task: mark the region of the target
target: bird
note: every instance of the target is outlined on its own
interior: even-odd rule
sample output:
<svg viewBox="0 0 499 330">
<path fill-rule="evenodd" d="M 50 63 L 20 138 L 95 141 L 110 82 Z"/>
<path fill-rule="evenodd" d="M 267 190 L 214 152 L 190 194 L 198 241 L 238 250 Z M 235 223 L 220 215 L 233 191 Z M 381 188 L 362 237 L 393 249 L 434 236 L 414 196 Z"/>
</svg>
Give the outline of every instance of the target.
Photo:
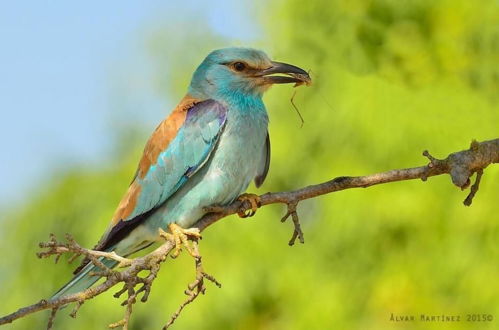
<svg viewBox="0 0 499 330">
<path fill-rule="evenodd" d="M 257 195 L 244 193 L 252 181 L 259 188 L 266 178 L 269 169 L 271 149 L 268 127 L 268 114 L 261 96 L 274 84 L 295 83 L 295 86 L 312 83 L 309 74 L 297 66 L 271 60 L 265 52 L 253 48 L 231 47 L 211 51 L 197 68 L 193 74 L 187 93 L 165 119 L 157 127 L 148 140 L 132 181 L 120 202 L 107 229 L 93 250 L 113 252 L 121 256 L 128 256 L 145 248 L 160 240 L 160 233 L 170 233 L 177 243 L 173 255 L 177 256 L 183 244 L 190 254 L 187 238 L 200 238 L 199 230 L 191 227 L 207 213 L 206 208 L 214 205 L 225 206 L 236 200 L 249 201 L 252 210 L 238 212 L 240 217 L 252 216 L 258 207 L 259 199 Z M 52 296 L 52 300 L 82 291 L 92 286 L 100 278 L 94 274 L 101 270 L 87 259 L 74 273 L 74 277 Z M 102 258 L 101 262 L 111 269 L 117 265 L 118 261 Z"/>
</svg>

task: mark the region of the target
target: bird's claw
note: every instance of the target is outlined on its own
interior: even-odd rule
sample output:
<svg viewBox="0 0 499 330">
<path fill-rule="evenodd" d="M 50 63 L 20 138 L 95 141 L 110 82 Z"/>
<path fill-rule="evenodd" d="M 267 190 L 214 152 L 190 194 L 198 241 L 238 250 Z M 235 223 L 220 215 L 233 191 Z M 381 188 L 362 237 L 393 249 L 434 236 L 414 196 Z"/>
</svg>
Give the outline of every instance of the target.
<svg viewBox="0 0 499 330">
<path fill-rule="evenodd" d="M 245 209 L 243 208 L 236 213 L 242 218 L 251 217 L 255 214 L 257 209 L 261 206 L 261 200 L 259 196 L 255 194 L 244 193 L 237 198 L 237 200 L 243 202 L 248 201 L 251 205 L 251 209 Z"/>
<path fill-rule="evenodd" d="M 178 225 L 174 223 L 168 225 L 169 233 L 160 228 L 159 231 L 159 235 L 164 238 L 168 240 L 172 240 L 175 244 L 175 248 L 171 256 L 172 258 L 176 258 L 180 253 L 182 249 L 182 244 L 186 249 L 187 251 L 192 257 L 197 258 L 199 257 L 197 250 L 192 247 L 189 241 L 189 237 L 196 239 L 201 239 L 202 237 L 198 228 L 191 228 L 185 229 Z"/>
</svg>

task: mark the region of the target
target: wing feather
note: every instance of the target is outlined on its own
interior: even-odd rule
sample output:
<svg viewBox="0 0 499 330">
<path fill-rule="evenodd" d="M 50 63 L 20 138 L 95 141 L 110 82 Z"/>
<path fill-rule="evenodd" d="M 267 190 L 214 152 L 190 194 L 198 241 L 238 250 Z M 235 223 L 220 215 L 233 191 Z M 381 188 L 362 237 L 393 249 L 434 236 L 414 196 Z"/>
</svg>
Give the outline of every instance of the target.
<svg viewBox="0 0 499 330">
<path fill-rule="evenodd" d="M 198 102 L 188 99 L 179 105 L 165 121 L 160 124 L 147 143 L 135 178 L 119 205 L 108 230 L 96 247 L 101 250 L 110 247 L 127 235 L 134 228 L 159 207 L 207 162 L 216 145 L 225 125 L 227 110 L 225 106 L 213 100 L 207 100 Z"/>
<path fill-rule="evenodd" d="M 270 164 L 271 151 L 270 138 L 268 133 L 267 131 L 267 135 L 262 157 L 258 171 L 254 181 L 257 188 L 260 187 L 263 183 L 268 173 L 269 168 Z"/>
</svg>

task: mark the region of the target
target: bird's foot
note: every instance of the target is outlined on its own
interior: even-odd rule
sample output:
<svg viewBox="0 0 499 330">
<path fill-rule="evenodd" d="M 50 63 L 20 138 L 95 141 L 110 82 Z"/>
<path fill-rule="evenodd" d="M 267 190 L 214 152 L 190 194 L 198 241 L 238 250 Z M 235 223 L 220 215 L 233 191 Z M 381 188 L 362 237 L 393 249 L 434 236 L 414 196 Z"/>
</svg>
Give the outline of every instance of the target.
<svg viewBox="0 0 499 330">
<path fill-rule="evenodd" d="M 248 201 L 251 205 L 251 209 L 242 208 L 242 209 L 238 211 L 238 215 L 242 218 L 251 217 L 255 214 L 257 209 L 261 206 L 261 201 L 259 196 L 255 194 L 244 193 L 236 199 L 242 202 L 243 202 L 243 206 L 243 208 L 245 203 L 244 202 Z"/>
<path fill-rule="evenodd" d="M 160 228 L 159 231 L 159 235 L 164 238 L 175 242 L 175 248 L 171 256 L 172 258 L 176 258 L 180 253 L 183 245 L 191 256 L 195 258 L 199 258 L 199 255 L 196 248 L 195 250 L 189 241 L 189 237 L 196 239 L 201 239 L 201 235 L 198 228 L 191 228 L 185 229 L 178 225 L 174 223 L 168 225 L 169 233 Z"/>
</svg>

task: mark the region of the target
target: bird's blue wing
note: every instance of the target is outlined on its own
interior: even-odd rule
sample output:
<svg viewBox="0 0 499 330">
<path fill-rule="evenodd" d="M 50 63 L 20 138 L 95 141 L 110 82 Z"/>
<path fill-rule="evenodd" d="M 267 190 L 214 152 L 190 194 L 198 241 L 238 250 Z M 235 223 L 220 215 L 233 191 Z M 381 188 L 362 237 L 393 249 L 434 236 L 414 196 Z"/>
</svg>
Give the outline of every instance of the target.
<svg viewBox="0 0 499 330">
<path fill-rule="evenodd" d="M 197 104 L 187 111 L 187 115 L 184 123 L 173 140 L 165 150 L 158 155 L 157 162 L 151 165 L 144 178 L 136 178 L 137 182 L 142 188 L 135 208 L 132 213 L 122 220 L 129 220 L 160 205 L 183 185 L 193 175 L 205 164 L 216 145 L 225 123 L 226 117 L 226 108 L 218 102 L 212 100 L 208 100 Z"/>
<path fill-rule="evenodd" d="M 145 149 L 138 172 L 127 193 L 120 204 L 109 229 L 96 247 L 101 250 L 113 245 L 125 236 L 160 206 L 195 174 L 208 160 L 217 143 L 225 125 L 227 114 L 227 110 L 225 106 L 213 100 L 206 100 L 195 104 L 185 110 L 185 115 L 179 112 L 175 118 L 175 112 L 159 126 L 149 141 Z M 168 144 L 163 150 L 156 150 L 162 146 Z M 149 165 L 147 167 L 141 166 L 144 162 Z M 175 132 L 175 125 L 179 126 Z"/>
</svg>

